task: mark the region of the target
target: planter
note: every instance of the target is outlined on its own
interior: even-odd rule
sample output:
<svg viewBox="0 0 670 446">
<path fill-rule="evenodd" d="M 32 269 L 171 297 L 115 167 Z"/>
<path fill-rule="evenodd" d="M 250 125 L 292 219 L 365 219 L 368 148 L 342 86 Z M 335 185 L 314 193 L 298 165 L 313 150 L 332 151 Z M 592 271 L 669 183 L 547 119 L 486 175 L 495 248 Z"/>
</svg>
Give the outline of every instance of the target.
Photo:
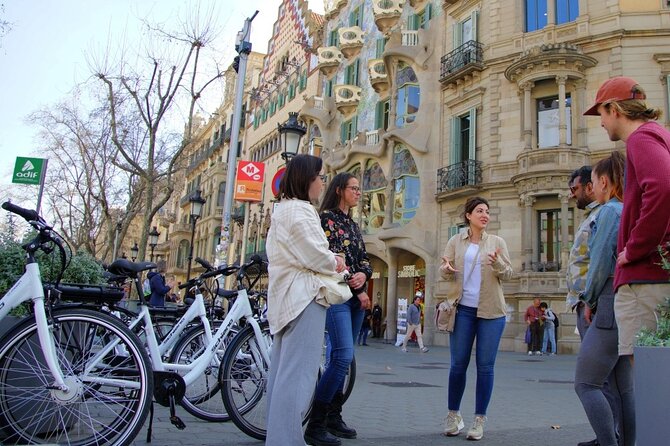
<svg viewBox="0 0 670 446">
<path fill-rule="evenodd" d="M 670 368 L 670 347 L 643 347 L 635 346 L 634 351 L 635 364 L 634 369 L 635 401 L 636 411 L 636 438 L 638 446 L 649 446 L 666 444 L 670 435 L 670 423 L 668 423 L 668 414 L 670 410 L 670 386 L 667 379 Z"/>
</svg>

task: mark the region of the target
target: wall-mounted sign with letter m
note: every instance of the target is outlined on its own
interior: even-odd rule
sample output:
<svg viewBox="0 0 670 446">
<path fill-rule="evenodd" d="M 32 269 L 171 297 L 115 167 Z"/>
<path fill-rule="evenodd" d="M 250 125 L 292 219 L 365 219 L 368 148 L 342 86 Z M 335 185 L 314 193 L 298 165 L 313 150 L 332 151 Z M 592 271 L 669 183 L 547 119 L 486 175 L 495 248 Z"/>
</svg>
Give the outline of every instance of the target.
<svg viewBox="0 0 670 446">
<path fill-rule="evenodd" d="M 238 162 L 236 177 L 234 199 L 238 201 L 255 202 L 262 201 L 264 177 L 264 163 L 260 162 L 242 161 Z"/>
</svg>

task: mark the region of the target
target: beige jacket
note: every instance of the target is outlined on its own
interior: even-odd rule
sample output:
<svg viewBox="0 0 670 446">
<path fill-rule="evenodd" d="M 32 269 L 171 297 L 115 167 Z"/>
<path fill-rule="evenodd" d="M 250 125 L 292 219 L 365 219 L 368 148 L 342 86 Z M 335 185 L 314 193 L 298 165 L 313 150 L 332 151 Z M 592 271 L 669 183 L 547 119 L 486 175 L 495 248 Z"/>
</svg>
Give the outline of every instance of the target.
<svg viewBox="0 0 670 446">
<path fill-rule="evenodd" d="M 511 279 L 513 272 L 508 251 L 505 241 L 500 237 L 483 232 L 481 242 L 480 240 L 481 278 L 480 297 L 477 316 L 486 319 L 498 318 L 506 315 L 506 308 L 501 281 Z M 463 232 L 452 237 L 447 243 L 444 255 L 458 272 L 452 273 L 445 269 L 444 265 L 440 265 L 440 274 L 448 283 L 447 300 L 451 305 L 462 295 L 463 275 L 469 273 L 464 271 L 464 256 L 470 242 L 468 232 Z M 496 248 L 500 251 L 494 264 L 488 265 L 488 253 L 495 252 Z"/>
<path fill-rule="evenodd" d="M 266 245 L 269 264 L 268 269 L 269 280 L 268 287 L 268 319 L 271 333 L 274 334 L 280 331 L 293 320 L 314 300 L 326 307 L 324 286 L 314 273 L 333 273 L 336 268 L 335 254 L 329 250 L 329 244 L 321 225 L 317 210 L 308 202 L 295 199 L 283 199 L 277 205 L 273 213 Z"/>
</svg>

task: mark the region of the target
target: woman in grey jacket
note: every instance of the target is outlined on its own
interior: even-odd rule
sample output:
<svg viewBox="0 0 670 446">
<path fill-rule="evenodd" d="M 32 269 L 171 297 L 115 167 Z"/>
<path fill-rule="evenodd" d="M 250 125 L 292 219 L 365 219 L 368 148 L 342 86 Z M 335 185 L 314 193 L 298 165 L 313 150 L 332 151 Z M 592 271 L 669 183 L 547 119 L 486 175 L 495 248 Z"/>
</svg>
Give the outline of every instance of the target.
<svg viewBox="0 0 670 446">
<path fill-rule="evenodd" d="M 505 327 L 506 308 L 501 281 L 511 279 L 513 272 L 505 240 L 500 237 L 486 233 L 485 229 L 490 219 L 488 202 L 482 197 L 472 197 L 466 201 L 464 216 L 468 231 L 454 236 L 448 241 L 440 268 L 441 275 L 446 280 L 452 282 L 448 288 L 447 299 L 451 305 L 458 304 L 454 328 L 450 336 L 451 364 L 448 388 L 448 413 L 443 435 L 454 436 L 459 434 L 464 425 L 460 410 L 460 406 L 466 383 L 466 375 L 474 341 L 477 340 L 476 349 L 477 380 L 476 391 L 475 419 L 466 436 L 471 440 L 480 440 L 483 436 L 483 427 L 493 388 L 495 361 L 500 340 Z"/>
<path fill-rule="evenodd" d="M 321 173 L 322 163 L 320 158 L 308 155 L 297 155 L 288 164 L 280 186 L 280 200 L 273 214 L 266 245 L 269 263 L 268 306 L 268 318 L 271 332 L 274 336 L 268 385 L 268 412 L 266 445 L 304 445 L 302 425 L 303 416 L 309 405 L 317 377 L 321 355 L 326 313 L 325 290 L 315 273 L 342 272 L 345 268 L 344 259 L 330 251 L 328 242 L 320 224 L 318 213 L 311 203 L 319 198 L 323 188 Z"/>
</svg>

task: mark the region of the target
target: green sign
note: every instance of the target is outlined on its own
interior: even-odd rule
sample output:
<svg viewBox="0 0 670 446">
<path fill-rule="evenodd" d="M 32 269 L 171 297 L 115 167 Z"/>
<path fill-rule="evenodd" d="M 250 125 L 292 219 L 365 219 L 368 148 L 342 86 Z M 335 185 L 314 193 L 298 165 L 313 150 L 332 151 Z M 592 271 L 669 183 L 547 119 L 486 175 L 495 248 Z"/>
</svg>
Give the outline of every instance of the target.
<svg viewBox="0 0 670 446">
<path fill-rule="evenodd" d="M 41 181 L 43 165 L 45 160 L 41 158 L 37 158 L 17 157 L 16 160 L 14 171 L 12 179 L 12 183 L 39 185 Z"/>
</svg>

